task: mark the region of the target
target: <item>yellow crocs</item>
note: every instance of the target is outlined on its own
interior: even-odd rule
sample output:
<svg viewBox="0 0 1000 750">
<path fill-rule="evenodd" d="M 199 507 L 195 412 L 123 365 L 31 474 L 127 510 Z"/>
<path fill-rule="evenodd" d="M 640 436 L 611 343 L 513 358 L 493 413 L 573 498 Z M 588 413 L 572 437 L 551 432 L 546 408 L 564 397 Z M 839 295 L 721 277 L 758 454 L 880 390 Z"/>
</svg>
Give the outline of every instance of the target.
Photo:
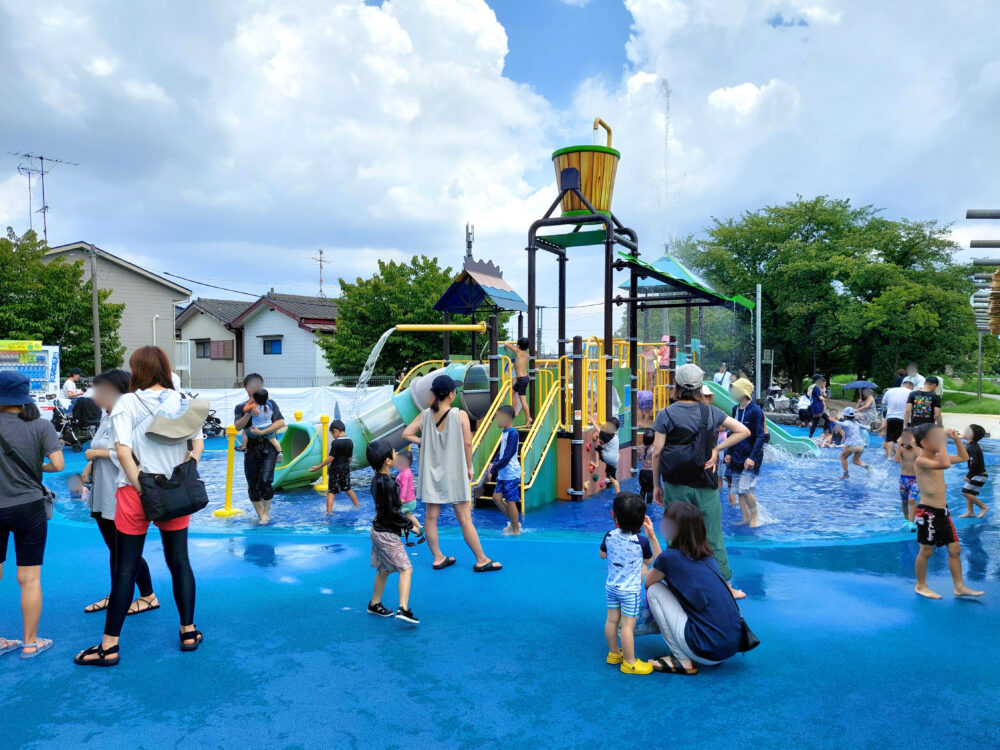
<svg viewBox="0 0 1000 750">
<path fill-rule="evenodd" d="M 637 658 L 632 665 L 622 661 L 620 668 L 620 672 L 627 674 L 635 674 L 646 675 L 652 673 L 653 669 L 652 664 L 643 661 Z"/>
<path fill-rule="evenodd" d="M 623 655 L 620 649 L 617 651 L 609 651 L 606 660 L 607 664 L 616 665 L 622 664 L 623 660 Z"/>
</svg>

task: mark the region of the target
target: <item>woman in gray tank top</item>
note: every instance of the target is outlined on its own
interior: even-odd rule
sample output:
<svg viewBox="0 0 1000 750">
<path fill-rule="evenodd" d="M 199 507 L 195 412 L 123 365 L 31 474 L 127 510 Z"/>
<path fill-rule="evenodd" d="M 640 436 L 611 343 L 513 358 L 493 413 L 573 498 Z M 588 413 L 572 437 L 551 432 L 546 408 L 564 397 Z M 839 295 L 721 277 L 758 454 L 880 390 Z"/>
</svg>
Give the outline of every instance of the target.
<svg viewBox="0 0 1000 750">
<path fill-rule="evenodd" d="M 471 517 L 472 435 L 468 414 L 451 406 L 457 392 L 454 379 L 446 375 L 438 375 L 431 385 L 432 403 L 403 431 L 403 441 L 420 445 L 417 495 L 425 504 L 425 536 L 433 557 L 433 568 L 439 570 L 455 564 L 457 558 L 443 555 L 439 546 L 438 521 L 442 506 L 451 505 L 461 526 L 464 540 L 476 557 L 475 572 L 490 572 L 500 570 L 502 566 L 485 555 Z"/>
</svg>

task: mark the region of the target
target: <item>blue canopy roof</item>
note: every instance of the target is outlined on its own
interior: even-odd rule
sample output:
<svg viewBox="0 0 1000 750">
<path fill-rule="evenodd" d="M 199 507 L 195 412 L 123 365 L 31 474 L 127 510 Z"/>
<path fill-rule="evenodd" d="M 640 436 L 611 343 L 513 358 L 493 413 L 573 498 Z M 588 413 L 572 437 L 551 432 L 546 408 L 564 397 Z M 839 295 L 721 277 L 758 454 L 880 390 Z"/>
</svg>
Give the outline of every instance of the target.
<svg viewBox="0 0 1000 750">
<path fill-rule="evenodd" d="M 467 258 L 464 269 L 448 288 L 434 306 L 434 310 L 455 314 L 471 314 L 485 305 L 500 310 L 522 312 L 527 310 L 527 306 L 521 297 L 503 280 L 501 271 L 494 263 Z"/>
</svg>

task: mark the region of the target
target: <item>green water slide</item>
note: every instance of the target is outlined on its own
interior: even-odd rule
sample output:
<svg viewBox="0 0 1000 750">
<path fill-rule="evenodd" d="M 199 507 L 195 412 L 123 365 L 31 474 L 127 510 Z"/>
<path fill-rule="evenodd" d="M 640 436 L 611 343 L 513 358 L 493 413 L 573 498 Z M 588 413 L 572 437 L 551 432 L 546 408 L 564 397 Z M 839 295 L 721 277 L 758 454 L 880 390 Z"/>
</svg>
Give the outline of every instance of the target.
<svg viewBox="0 0 1000 750">
<path fill-rule="evenodd" d="M 768 430 L 771 436 L 770 444 L 784 449 L 794 455 L 803 455 L 820 456 L 820 450 L 814 442 L 806 437 L 793 436 L 780 426 L 770 420 L 766 420 Z M 735 402 L 728 392 L 715 382 L 706 379 L 705 384 L 714 392 L 714 404 L 727 413 L 730 414 Z"/>
</svg>

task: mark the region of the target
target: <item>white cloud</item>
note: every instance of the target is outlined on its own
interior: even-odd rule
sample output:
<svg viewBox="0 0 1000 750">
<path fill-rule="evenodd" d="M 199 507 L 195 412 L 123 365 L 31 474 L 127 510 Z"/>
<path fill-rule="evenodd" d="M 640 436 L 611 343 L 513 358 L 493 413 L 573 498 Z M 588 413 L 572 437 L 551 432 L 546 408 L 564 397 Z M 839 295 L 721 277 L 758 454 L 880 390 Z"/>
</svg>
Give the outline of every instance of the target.
<svg viewBox="0 0 1000 750">
<path fill-rule="evenodd" d="M 116 60 L 102 57 L 98 57 L 91 60 L 86 66 L 86 70 L 92 75 L 96 77 L 106 77 L 112 74 L 116 69 L 118 65 Z"/>
<path fill-rule="evenodd" d="M 127 80 L 122 82 L 121 87 L 125 94 L 134 99 L 164 105 L 169 105 L 173 104 L 173 100 L 169 97 L 162 87 L 157 84 L 150 82 L 144 82 L 133 80 Z"/>
<path fill-rule="evenodd" d="M 745 124 L 756 115 L 763 113 L 770 116 L 772 121 L 787 121 L 793 118 L 800 102 L 800 96 L 795 87 L 777 78 L 772 78 L 768 83 L 760 86 L 747 82 L 734 86 L 715 89 L 707 97 L 708 104 L 724 116 Z"/>
</svg>

